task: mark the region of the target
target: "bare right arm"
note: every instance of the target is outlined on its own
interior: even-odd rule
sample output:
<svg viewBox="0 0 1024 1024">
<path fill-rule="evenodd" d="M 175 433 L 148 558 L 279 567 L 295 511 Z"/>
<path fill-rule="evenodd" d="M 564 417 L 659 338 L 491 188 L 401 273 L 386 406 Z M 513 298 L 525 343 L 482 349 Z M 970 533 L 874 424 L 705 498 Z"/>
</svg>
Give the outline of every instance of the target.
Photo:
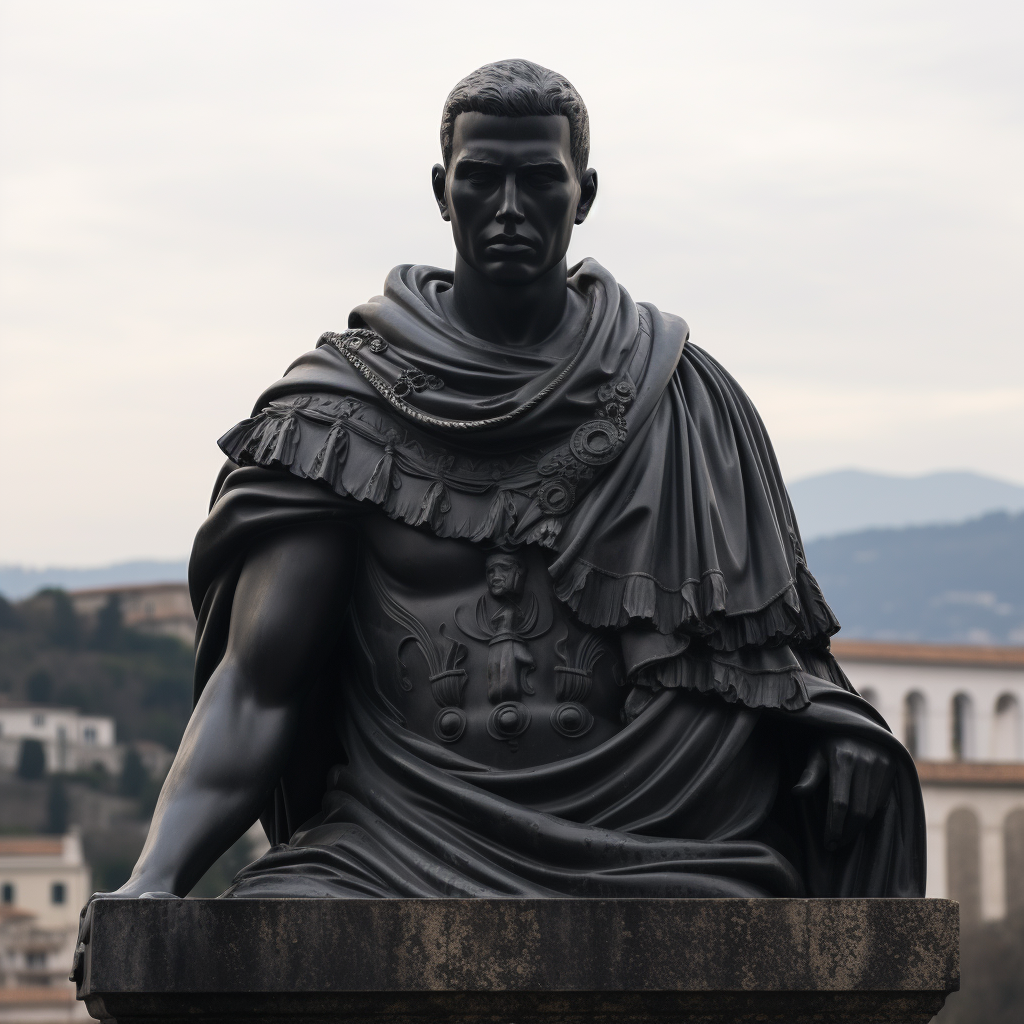
<svg viewBox="0 0 1024 1024">
<path fill-rule="evenodd" d="M 318 525 L 272 535 L 249 554 L 235 591 L 226 656 L 212 675 L 189 722 L 180 747 L 160 794 L 147 840 L 131 878 L 115 895 L 131 898 L 153 891 L 186 895 L 212 863 L 253 824 L 280 777 L 294 740 L 299 708 L 324 641 L 336 629 L 351 589 L 356 550 L 354 535 L 337 525 Z"/>
</svg>

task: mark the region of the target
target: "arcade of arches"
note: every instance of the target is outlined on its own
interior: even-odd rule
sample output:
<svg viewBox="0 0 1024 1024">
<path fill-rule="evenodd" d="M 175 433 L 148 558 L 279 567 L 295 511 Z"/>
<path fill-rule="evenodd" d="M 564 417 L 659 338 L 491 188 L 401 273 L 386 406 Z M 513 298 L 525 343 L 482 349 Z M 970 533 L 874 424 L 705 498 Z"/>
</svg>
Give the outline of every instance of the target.
<svg viewBox="0 0 1024 1024">
<path fill-rule="evenodd" d="M 1009 648 L 949 647 L 836 640 L 832 647 L 857 690 L 878 710 L 915 757 L 922 784 L 928 830 L 928 896 L 958 899 L 964 930 L 1024 908 L 1024 650 Z"/>
</svg>

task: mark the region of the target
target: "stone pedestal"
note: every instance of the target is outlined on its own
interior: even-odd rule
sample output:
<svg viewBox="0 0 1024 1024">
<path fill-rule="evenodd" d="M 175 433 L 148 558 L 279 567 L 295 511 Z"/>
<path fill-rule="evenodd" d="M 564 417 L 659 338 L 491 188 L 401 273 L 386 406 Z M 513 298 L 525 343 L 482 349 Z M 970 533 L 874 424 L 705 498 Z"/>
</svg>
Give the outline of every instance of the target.
<svg viewBox="0 0 1024 1024">
<path fill-rule="evenodd" d="M 643 1022 L 850 1022 L 926 1022 L 959 985 L 958 906 L 946 900 L 533 900 L 257 900 L 99 901 L 79 992 L 94 1017 L 123 1024 L 245 1021 L 260 1024 L 353 1021 L 398 1024 L 435 1021 L 535 1024 L 639 1024 Z"/>
</svg>

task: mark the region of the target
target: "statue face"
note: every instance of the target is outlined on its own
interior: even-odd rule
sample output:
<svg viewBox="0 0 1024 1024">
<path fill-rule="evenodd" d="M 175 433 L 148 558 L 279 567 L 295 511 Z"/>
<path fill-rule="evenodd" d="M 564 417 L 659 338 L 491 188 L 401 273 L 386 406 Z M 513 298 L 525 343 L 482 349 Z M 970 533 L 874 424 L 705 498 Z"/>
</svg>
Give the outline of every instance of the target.
<svg viewBox="0 0 1024 1024">
<path fill-rule="evenodd" d="M 442 214 L 452 225 L 455 244 L 462 259 L 484 276 L 498 283 L 526 284 L 553 268 L 565 257 L 574 224 L 583 222 L 596 193 L 596 174 L 588 170 L 581 187 L 571 159 L 569 122 L 565 116 L 502 117 L 471 112 L 460 114 L 455 123 L 452 154 L 447 172 L 439 165 L 435 168 L 434 189 Z"/>
<path fill-rule="evenodd" d="M 489 556 L 486 560 L 485 572 L 489 589 L 493 596 L 500 597 L 507 595 L 518 596 L 522 590 L 523 580 L 523 567 L 521 561 L 514 556 L 503 553 Z"/>
</svg>

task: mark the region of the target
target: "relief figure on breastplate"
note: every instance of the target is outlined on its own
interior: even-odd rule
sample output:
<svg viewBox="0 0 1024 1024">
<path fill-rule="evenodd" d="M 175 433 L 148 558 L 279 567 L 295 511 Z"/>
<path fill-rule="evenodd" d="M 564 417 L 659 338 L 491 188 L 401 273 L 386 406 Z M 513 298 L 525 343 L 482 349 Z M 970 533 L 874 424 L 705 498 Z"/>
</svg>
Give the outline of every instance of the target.
<svg viewBox="0 0 1024 1024">
<path fill-rule="evenodd" d="M 475 625 L 466 621 L 465 609 L 456 611 L 456 622 L 463 633 L 488 645 L 487 674 L 487 698 L 493 703 L 518 700 L 524 694 L 535 694 L 527 676 L 537 666 L 529 648 L 529 641 L 544 635 L 550 628 L 550 621 L 538 626 L 539 604 L 533 592 L 524 592 L 526 573 L 525 562 L 514 553 L 500 551 L 487 555 L 485 566 L 488 593 L 479 598 L 475 611 Z"/>
</svg>

